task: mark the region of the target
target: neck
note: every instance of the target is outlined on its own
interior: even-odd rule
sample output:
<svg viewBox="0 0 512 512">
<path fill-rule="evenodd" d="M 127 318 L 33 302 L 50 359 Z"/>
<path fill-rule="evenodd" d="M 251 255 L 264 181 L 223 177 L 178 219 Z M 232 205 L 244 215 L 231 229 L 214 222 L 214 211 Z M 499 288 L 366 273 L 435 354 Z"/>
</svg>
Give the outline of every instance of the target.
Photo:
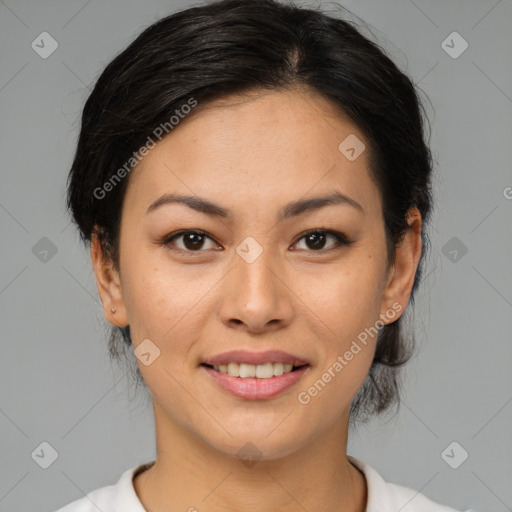
<svg viewBox="0 0 512 512">
<path fill-rule="evenodd" d="M 366 508 L 367 492 L 365 476 L 349 462 L 346 455 L 348 416 L 343 419 L 343 424 L 334 425 L 325 435 L 288 454 L 268 460 L 263 457 L 243 460 L 217 450 L 164 416 L 163 411 L 154 404 L 157 446 L 157 457 L 154 465 L 133 479 L 135 490 L 145 509 L 155 512 L 171 510 L 223 512 L 237 511 L 258 512 L 321 510 L 336 512 L 364 512 Z"/>
</svg>

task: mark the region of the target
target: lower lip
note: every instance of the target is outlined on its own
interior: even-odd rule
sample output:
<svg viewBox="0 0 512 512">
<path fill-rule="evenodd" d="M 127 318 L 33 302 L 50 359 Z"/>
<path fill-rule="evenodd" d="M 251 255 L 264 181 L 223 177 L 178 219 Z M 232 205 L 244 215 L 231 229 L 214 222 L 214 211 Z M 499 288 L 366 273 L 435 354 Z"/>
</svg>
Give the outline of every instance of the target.
<svg viewBox="0 0 512 512">
<path fill-rule="evenodd" d="M 221 388 L 235 396 L 246 399 L 253 400 L 260 400 L 273 398 L 291 387 L 298 382 L 310 366 L 304 366 L 294 371 L 288 372 L 280 376 L 276 376 L 267 379 L 234 377 L 217 371 L 207 366 L 201 366 L 207 372 Z"/>
</svg>

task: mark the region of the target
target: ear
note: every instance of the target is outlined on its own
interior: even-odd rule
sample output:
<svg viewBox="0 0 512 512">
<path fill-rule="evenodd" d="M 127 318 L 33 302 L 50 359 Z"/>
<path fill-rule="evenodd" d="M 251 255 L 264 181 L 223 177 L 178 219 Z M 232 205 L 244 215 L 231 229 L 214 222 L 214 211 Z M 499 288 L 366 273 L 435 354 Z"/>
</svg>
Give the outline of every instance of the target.
<svg viewBox="0 0 512 512">
<path fill-rule="evenodd" d="M 128 325 L 128 320 L 124 303 L 120 278 L 119 274 L 114 267 L 113 261 L 105 255 L 97 234 L 94 231 L 91 237 L 91 258 L 96 280 L 98 291 L 103 305 L 105 318 L 111 323 L 120 327 Z M 115 313 L 112 312 L 112 308 L 115 308 Z"/>
<path fill-rule="evenodd" d="M 422 232 L 422 220 L 421 215 L 418 209 L 416 207 L 409 209 L 407 215 L 407 220 L 409 227 L 405 233 L 401 241 L 396 248 L 396 254 L 394 263 L 389 273 L 382 301 L 381 314 L 381 318 L 384 323 L 389 323 L 396 320 L 404 311 L 409 301 L 422 249 L 421 230 Z M 400 305 L 399 315 L 392 320 L 386 321 L 386 312 L 391 310 L 396 311 L 396 302 Z"/>
</svg>

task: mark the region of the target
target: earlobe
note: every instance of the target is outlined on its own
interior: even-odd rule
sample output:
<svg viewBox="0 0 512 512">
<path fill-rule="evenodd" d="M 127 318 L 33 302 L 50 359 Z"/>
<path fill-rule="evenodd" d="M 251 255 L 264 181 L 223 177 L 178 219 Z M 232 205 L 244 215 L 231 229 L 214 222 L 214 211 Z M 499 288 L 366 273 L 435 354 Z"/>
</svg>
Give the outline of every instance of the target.
<svg viewBox="0 0 512 512">
<path fill-rule="evenodd" d="M 415 207 L 409 210 L 407 216 L 407 221 L 409 226 L 402 239 L 396 248 L 395 260 L 389 275 L 383 297 L 383 310 L 381 310 L 381 317 L 386 316 L 386 312 L 393 308 L 393 304 L 399 303 L 401 307 L 400 312 L 403 313 L 409 301 L 418 265 L 422 250 L 422 241 L 421 237 L 422 225 L 421 215 L 418 209 Z M 395 317 L 394 321 L 399 317 Z"/>
<path fill-rule="evenodd" d="M 112 324 L 122 327 L 129 324 L 127 317 L 123 299 L 121 283 L 118 273 L 114 267 L 112 260 L 105 255 L 101 243 L 97 234 L 93 233 L 91 237 L 91 259 L 99 295 L 103 305 L 105 318 Z"/>
</svg>

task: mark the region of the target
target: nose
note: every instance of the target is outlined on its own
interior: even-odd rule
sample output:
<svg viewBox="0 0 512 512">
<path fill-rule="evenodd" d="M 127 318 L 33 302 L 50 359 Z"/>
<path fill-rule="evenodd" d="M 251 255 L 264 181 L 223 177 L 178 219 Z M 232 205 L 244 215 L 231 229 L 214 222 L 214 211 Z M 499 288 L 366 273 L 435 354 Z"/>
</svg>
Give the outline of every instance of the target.
<svg viewBox="0 0 512 512">
<path fill-rule="evenodd" d="M 271 249 L 265 249 L 255 261 L 249 262 L 237 254 L 234 260 L 234 267 L 224 279 L 220 312 L 221 319 L 228 327 L 245 330 L 254 333 L 274 331 L 289 325 L 293 318 L 294 311 L 293 304 L 293 294 L 286 280 L 286 270 L 276 262 Z"/>
</svg>

